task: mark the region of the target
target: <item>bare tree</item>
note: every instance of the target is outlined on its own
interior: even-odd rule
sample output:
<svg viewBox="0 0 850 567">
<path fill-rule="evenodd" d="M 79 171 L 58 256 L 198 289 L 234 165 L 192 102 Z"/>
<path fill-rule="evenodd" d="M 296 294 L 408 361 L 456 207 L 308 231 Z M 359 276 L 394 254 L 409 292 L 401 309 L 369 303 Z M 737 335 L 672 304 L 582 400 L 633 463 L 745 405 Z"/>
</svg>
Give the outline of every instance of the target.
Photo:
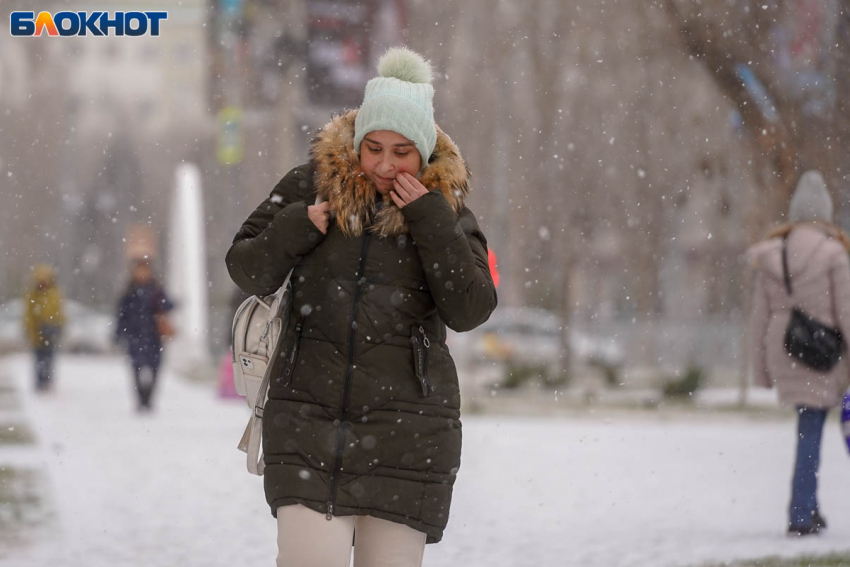
<svg viewBox="0 0 850 567">
<path fill-rule="evenodd" d="M 750 227 L 753 238 L 770 222 L 775 222 L 783 214 L 801 169 L 819 168 L 833 187 L 842 187 L 846 182 L 846 164 L 850 147 L 850 114 L 847 110 L 850 79 L 845 71 L 850 51 L 850 12 L 845 4 L 830 0 L 783 0 L 728 2 L 724 0 L 706 0 L 696 3 L 685 0 L 667 0 L 666 8 L 679 30 L 682 41 L 697 62 L 707 69 L 722 92 L 735 103 L 759 163 L 754 164 L 755 179 L 765 199 L 752 217 Z M 789 58 L 803 59 L 797 68 L 792 67 Z M 810 83 L 798 81 L 807 72 Z"/>
</svg>

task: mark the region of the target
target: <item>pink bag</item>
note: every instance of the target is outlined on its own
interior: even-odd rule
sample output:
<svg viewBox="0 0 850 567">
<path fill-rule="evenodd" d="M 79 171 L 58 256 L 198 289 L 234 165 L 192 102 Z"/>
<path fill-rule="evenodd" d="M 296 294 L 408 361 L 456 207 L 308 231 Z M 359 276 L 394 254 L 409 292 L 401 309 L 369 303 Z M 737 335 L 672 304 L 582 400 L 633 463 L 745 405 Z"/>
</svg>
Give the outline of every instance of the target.
<svg viewBox="0 0 850 567">
<path fill-rule="evenodd" d="M 242 397 L 236 391 L 234 380 L 234 373 L 232 361 L 232 355 L 229 350 L 222 359 L 220 366 L 218 389 L 218 397 L 225 399 L 237 399 Z"/>
</svg>

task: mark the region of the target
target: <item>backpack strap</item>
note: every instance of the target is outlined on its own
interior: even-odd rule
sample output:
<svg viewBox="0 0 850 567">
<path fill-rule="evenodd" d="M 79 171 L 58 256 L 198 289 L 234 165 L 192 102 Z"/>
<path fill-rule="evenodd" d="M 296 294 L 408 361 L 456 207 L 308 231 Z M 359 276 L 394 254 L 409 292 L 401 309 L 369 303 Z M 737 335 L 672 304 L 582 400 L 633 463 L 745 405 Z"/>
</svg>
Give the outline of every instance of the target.
<svg viewBox="0 0 850 567">
<path fill-rule="evenodd" d="M 786 289 L 788 294 L 792 295 L 791 278 L 787 258 L 787 241 L 791 231 L 783 235 L 782 254 L 783 275 Z M 811 255 L 813 255 L 824 243 L 833 238 L 827 233 L 818 243 L 816 247 L 812 250 Z"/>
<path fill-rule="evenodd" d="M 270 372 L 266 372 L 261 383 L 251 416 L 237 448 L 247 454 L 247 467 L 249 472 L 255 475 L 262 476 L 265 468 L 265 464 L 261 454 L 262 428 L 262 420 L 266 396 L 268 389 Z"/>
<path fill-rule="evenodd" d="M 790 232 L 783 235 L 782 250 L 781 254 L 782 256 L 782 260 L 783 274 L 786 290 L 789 296 L 792 295 L 792 288 L 790 276 L 790 272 L 788 268 L 787 251 L 787 242 Z"/>
</svg>

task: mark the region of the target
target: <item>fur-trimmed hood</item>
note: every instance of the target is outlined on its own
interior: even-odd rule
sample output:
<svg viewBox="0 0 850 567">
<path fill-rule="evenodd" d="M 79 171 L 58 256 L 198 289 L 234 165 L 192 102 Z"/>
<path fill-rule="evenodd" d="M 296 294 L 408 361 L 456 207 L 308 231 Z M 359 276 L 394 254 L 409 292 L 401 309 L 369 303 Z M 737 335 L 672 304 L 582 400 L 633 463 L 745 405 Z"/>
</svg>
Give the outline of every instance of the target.
<svg viewBox="0 0 850 567">
<path fill-rule="evenodd" d="M 378 208 L 377 190 L 371 180 L 362 172 L 359 157 L 354 147 L 354 126 L 357 109 L 335 117 L 321 129 L 312 144 L 311 153 L 315 174 L 314 181 L 319 198 L 330 203 L 331 214 L 335 216 L 336 223 L 346 236 L 360 236 L 365 229 L 384 237 L 396 236 L 409 232 L 401 209 L 390 199 L 384 199 L 382 207 Z M 439 190 L 457 214 L 462 210 L 469 187 L 468 182 L 470 174 L 456 144 L 437 126 L 437 142 L 431 158 L 419 177 L 421 183 L 430 190 Z"/>
</svg>

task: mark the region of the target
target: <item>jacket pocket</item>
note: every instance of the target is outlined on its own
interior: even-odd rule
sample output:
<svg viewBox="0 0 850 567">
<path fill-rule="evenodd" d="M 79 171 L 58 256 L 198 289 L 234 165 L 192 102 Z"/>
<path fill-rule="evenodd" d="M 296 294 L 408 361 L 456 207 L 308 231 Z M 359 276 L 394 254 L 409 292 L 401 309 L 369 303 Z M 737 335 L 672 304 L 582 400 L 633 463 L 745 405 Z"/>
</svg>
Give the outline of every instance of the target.
<svg viewBox="0 0 850 567">
<path fill-rule="evenodd" d="M 289 386 L 292 381 L 292 377 L 297 359 L 302 332 L 303 322 L 299 321 L 295 328 L 295 338 L 293 343 L 286 355 L 281 374 L 281 381 L 285 386 Z"/>
<path fill-rule="evenodd" d="M 430 347 L 430 340 L 421 325 L 415 325 L 411 327 L 411 335 L 410 339 L 413 355 L 413 362 L 416 376 L 420 384 L 422 397 L 428 397 L 434 390 L 428 375 L 428 362 Z"/>
</svg>

